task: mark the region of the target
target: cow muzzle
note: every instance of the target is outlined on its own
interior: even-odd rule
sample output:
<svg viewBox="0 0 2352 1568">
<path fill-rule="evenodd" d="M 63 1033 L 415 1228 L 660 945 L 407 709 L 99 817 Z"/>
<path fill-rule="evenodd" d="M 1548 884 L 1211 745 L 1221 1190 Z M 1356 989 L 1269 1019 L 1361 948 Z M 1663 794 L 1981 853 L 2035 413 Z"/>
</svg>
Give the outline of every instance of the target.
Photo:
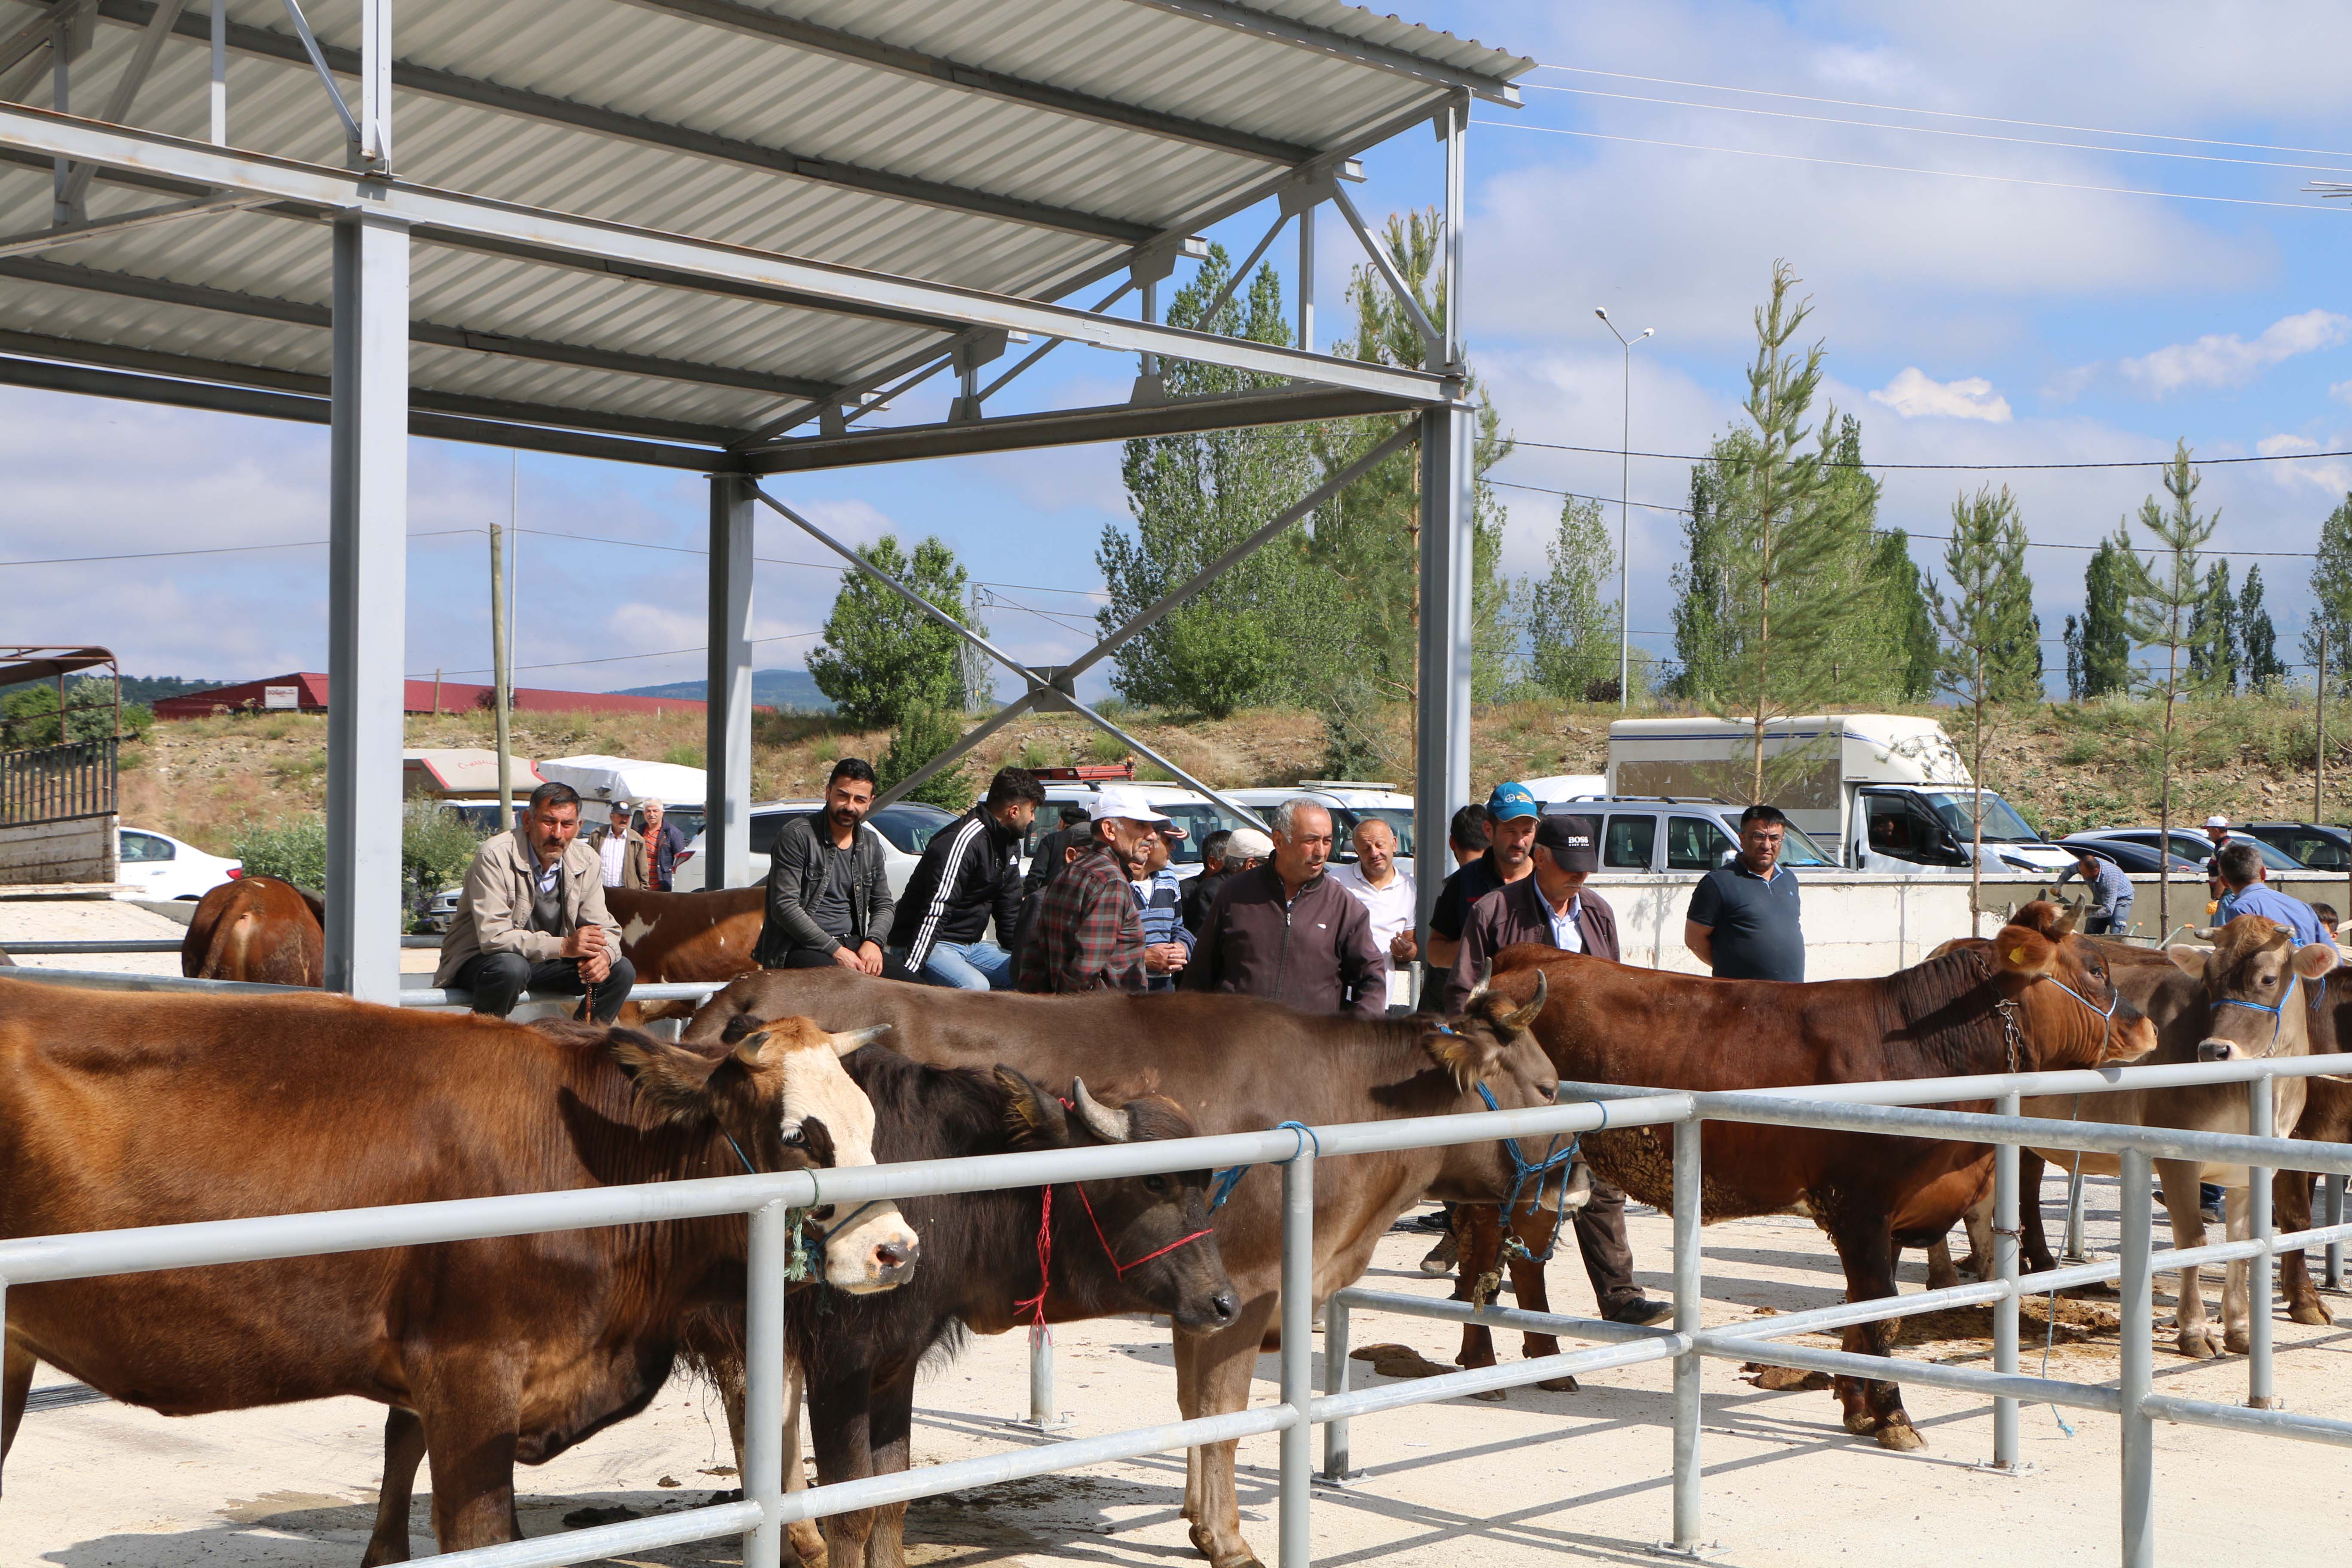
<svg viewBox="0 0 2352 1568">
<path fill-rule="evenodd" d="M 2246 1058 L 2246 1055 L 2235 1042 L 2217 1037 L 2208 1037 L 2200 1041 L 2198 1047 L 2198 1059 L 2201 1062 L 2220 1062 Z"/>
<path fill-rule="evenodd" d="M 825 1284 L 851 1294 L 873 1293 L 895 1288 L 911 1279 L 919 1262 L 920 1244 L 918 1235 L 892 1205 L 882 1205 L 858 1216 L 851 1225 L 825 1237 Z"/>
</svg>

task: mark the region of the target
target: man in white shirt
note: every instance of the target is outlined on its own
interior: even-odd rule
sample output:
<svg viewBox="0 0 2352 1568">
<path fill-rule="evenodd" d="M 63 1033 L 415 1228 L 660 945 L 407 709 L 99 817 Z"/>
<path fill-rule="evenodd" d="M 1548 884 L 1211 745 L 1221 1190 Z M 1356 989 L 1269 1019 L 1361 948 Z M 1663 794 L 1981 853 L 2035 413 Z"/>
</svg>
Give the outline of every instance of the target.
<svg viewBox="0 0 2352 1568">
<path fill-rule="evenodd" d="M 1356 864 L 1331 866 L 1327 874 L 1365 906 L 1374 939 L 1388 955 L 1387 1005 L 1392 1009 L 1411 1007 L 1411 965 L 1418 955 L 1414 929 L 1416 897 L 1413 878 L 1396 865 L 1397 838 L 1392 827 L 1384 820 L 1369 816 L 1358 823 L 1351 838 L 1358 858 Z"/>
<path fill-rule="evenodd" d="M 630 826 L 633 815 L 632 803 L 618 798 L 611 803 L 610 825 L 590 835 L 590 844 L 600 856 L 602 886 L 642 890 L 648 886 L 646 840 Z"/>
</svg>

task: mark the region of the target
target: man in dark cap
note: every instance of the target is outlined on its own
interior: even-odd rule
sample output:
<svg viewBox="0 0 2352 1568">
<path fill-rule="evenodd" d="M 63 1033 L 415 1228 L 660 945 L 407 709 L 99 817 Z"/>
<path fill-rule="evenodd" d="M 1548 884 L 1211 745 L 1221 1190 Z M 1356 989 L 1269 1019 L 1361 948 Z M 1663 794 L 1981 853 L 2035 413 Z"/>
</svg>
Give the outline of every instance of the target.
<svg viewBox="0 0 2352 1568">
<path fill-rule="evenodd" d="M 1584 816 L 1546 815 L 1537 824 L 1532 848 L 1533 874 L 1484 895 L 1474 907 L 1464 930 L 1460 953 L 1446 986 L 1445 1010 L 1456 1013 L 1496 952 L 1515 942 L 1537 942 L 1614 962 L 1621 961 L 1614 910 L 1585 883 L 1600 864 L 1597 825 Z M 1633 1279 L 1633 1261 L 1623 1219 L 1625 1194 L 1596 1179 L 1589 1204 L 1572 1215 L 1577 1241 L 1601 1313 L 1612 1321 L 1648 1325 L 1670 1316 L 1671 1303 L 1646 1298 Z"/>
</svg>

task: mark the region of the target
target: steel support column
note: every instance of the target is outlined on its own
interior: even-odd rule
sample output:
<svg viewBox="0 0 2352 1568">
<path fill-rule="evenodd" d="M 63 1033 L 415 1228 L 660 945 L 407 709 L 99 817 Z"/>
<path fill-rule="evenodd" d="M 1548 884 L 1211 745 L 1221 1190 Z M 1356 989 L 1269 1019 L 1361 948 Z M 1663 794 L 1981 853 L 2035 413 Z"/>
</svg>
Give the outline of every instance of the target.
<svg viewBox="0 0 2352 1568">
<path fill-rule="evenodd" d="M 1421 496 L 1418 696 L 1415 781 L 1415 834 L 1425 856 L 1438 856 L 1446 841 L 1449 818 L 1468 795 L 1472 662 L 1472 446 L 1475 412 L 1466 405 L 1452 404 L 1425 410 L 1420 416 Z M 1442 879 L 1433 876 L 1420 879 L 1418 924 L 1426 927 Z"/>
<path fill-rule="evenodd" d="M 750 637 L 753 572 L 753 484 L 740 476 L 719 474 L 710 477 L 706 768 L 706 889 L 741 887 L 751 880 L 749 843 L 751 786 L 752 650 Z"/>
<path fill-rule="evenodd" d="M 2122 1274 L 2118 1386 L 2121 1398 L 2121 1568 L 2154 1568 L 2153 1501 L 2153 1426 L 2143 1404 L 2152 1388 L 2152 1218 L 2150 1206 L 2151 1157 L 2137 1149 L 2124 1151 L 2120 1159 Z"/>
<path fill-rule="evenodd" d="M 331 500 L 328 818 L 325 974 L 327 986 L 371 1001 L 392 1003 L 398 999 L 402 872 L 399 832 L 404 724 L 410 239 L 405 226 L 356 211 L 337 219 L 332 231 L 333 286 Z"/>
<path fill-rule="evenodd" d="M 2019 1278 L 2021 1157 L 2016 1144 L 2004 1143 L 1996 1147 L 1993 1254 L 1995 1277 L 2014 1286 Z M 1993 1304 L 1995 1371 L 2000 1374 L 2014 1375 L 2019 1372 L 2019 1301 L 2013 1292 Z M 1993 1468 L 2013 1475 L 2021 1468 L 2018 1400 L 2007 1397 L 1995 1397 Z M 1996 1114 L 2007 1116 L 2020 1115 L 2020 1095 L 2002 1094 L 1996 1101 Z"/>
</svg>

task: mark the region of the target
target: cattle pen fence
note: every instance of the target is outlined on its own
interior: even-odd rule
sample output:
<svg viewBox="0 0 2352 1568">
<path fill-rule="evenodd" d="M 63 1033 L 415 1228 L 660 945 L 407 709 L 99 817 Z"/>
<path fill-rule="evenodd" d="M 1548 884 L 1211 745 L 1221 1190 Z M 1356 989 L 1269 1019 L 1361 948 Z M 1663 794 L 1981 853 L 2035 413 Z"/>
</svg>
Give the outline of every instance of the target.
<svg viewBox="0 0 2352 1568">
<path fill-rule="evenodd" d="M 1700 1362 L 1709 1356 L 1972 1393 L 1995 1401 L 1993 1466 L 2018 1471 L 2020 1402 L 2097 1410 L 2121 1420 L 2120 1560 L 2128 1568 L 2152 1568 L 2154 1423 L 2158 1420 L 2352 1447 L 2352 1423 L 2278 1409 L 2271 1381 L 2271 1259 L 2281 1250 L 2340 1242 L 2352 1227 L 2337 1222 L 2280 1237 L 2271 1228 L 2270 1176 L 2278 1168 L 2352 1176 L 2352 1146 L 2269 1137 L 2273 1078 L 2322 1073 L 2336 1061 L 2325 1057 L 1701 1093 L 1563 1084 L 1564 1103 L 1535 1108 L 1069 1150 L 310 1213 L 0 1241 L 0 1326 L 12 1288 L 110 1275 L 737 1214 L 750 1216 L 743 1500 L 445 1555 L 471 1568 L 565 1564 L 740 1533 L 751 1568 L 776 1568 L 787 1522 L 1244 1436 L 1278 1433 L 1280 1568 L 1310 1563 L 1311 1427 L 1325 1426 L 1324 1479 L 1346 1479 L 1351 1419 L 1481 1392 L 1651 1362 L 1672 1362 L 1672 1517 L 1663 1552 L 1698 1555 L 1703 1541 Z M 794 1209 L 1260 1163 L 1282 1167 L 1280 1398 L 1270 1405 L 786 1492 L 782 1463 L 784 1272 Z M 1654 1329 L 1345 1288 L 1326 1303 L 1322 1394 L 1312 1387 L 1313 1198 L 1318 1163 L 1352 1154 L 1644 1127 L 1673 1127 L 1674 1327 Z M 1979 1283 L 1799 1311 L 1710 1329 L 1702 1324 L 1701 1129 L 1709 1120 L 1990 1143 L 1996 1147 L 1995 1277 Z M 2152 1392 L 2153 1277 L 2157 1271 L 2239 1259 L 2253 1262 L 2248 1401 L 2241 1406 Z M 2019 1144 L 2114 1153 L 2122 1163 L 2121 1257 L 2019 1279 Z M 1349 1387 L 1349 1314 L 1365 1310 L 1531 1331 L 1595 1342 L 1555 1355 L 1362 1389 Z M 2019 1297 L 2106 1279 L 2121 1281 L 2120 1378 L 2096 1384 L 2020 1373 Z M 2231 1082 L 2248 1086 L 2251 1134 L 2219 1134 L 2019 1117 L 2020 1098 Z M 2147 1195 L 2157 1157 L 2249 1167 L 2252 1233 L 2243 1241 L 2158 1252 Z M 1992 1371 L 1785 1344 L 1790 1336 L 1977 1303 L 1993 1308 Z M 1933 1109 L 1956 1100 L 1995 1102 L 1991 1115 Z"/>
</svg>

